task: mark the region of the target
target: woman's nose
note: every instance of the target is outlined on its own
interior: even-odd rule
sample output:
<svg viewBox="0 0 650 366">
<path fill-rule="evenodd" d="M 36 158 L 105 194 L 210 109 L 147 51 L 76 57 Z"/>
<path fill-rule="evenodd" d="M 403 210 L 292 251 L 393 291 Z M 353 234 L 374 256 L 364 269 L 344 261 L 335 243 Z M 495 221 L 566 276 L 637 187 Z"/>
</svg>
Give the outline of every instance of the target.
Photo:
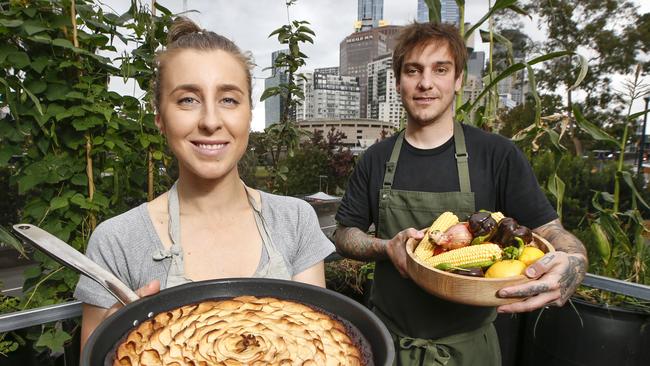
<svg viewBox="0 0 650 366">
<path fill-rule="evenodd" d="M 223 125 L 221 113 L 217 107 L 208 103 L 205 103 L 202 111 L 201 118 L 199 122 L 199 128 L 207 132 L 211 133 L 219 129 Z"/>
</svg>

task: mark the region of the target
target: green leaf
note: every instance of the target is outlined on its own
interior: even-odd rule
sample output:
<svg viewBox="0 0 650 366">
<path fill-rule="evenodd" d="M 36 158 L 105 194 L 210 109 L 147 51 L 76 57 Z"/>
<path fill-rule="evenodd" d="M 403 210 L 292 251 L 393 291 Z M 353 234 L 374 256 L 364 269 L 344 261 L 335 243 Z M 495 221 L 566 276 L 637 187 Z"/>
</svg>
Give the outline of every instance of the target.
<svg viewBox="0 0 650 366">
<path fill-rule="evenodd" d="M 429 22 L 436 23 L 441 23 L 441 1 L 439 0 L 425 0 L 425 2 L 428 8 L 428 14 Z"/>
<path fill-rule="evenodd" d="M 280 88 L 278 87 L 270 87 L 265 90 L 260 98 L 260 101 L 264 101 L 266 99 L 276 95 L 280 94 Z"/>
<path fill-rule="evenodd" d="M 549 179 L 548 184 L 547 182 L 547 187 L 550 193 L 555 197 L 556 201 L 556 211 L 559 217 L 562 218 L 562 208 L 563 200 L 565 192 L 565 184 L 561 178 L 555 172 Z"/>
<path fill-rule="evenodd" d="M 24 270 L 23 275 L 26 279 L 36 278 L 40 276 L 42 272 L 41 268 L 37 266 L 30 266 Z"/>
<path fill-rule="evenodd" d="M 629 115 L 627 118 L 628 121 L 632 121 L 637 119 L 638 117 L 642 116 L 647 113 L 650 113 L 650 109 L 649 109 Z"/>
<path fill-rule="evenodd" d="M 37 347 L 44 347 L 56 353 L 62 353 L 64 344 L 71 339 L 71 336 L 66 332 L 61 329 L 57 328 L 53 328 L 41 334 L 35 345 Z"/>
<path fill-rule="evenodd" d="M 585 119 L 577 105 L 574 104 L 572 109 L 576 120 L 576 124 L 583 130 L 589 134 L 592 137 L 597 140 L 608 142 L 618 147 L 619 142 L 610 135 L 596 126 Z"/>
<path fill-rule="evenodd" d="M 48 27 L 45 27 L 41 25 L 42 23 L 37 21 L 31 20 L 23 23 L 23 28 L 28 35 L 33 35 L 49 29 Z"/>
<path fill-rule="evenodd" d="M 597 251 L 604 261 L 605 265 L 609 262 L 611 253 L 611 244 L 609 239 L 602 227 L 598 222 L 593 222 L 590 227 L 592 233 L 595 239 L 596 247 Z"/>
<path fill-rule="evenodd" d="M 52 41 L 52 45 L 61 47 L 73 50 L 76 48 L 74 46 L 69 40 L 61 38 L 57 38 Z"/>
<path fill-rule="evenodd" d="M 20 52 L 13 52 L 8 54 L 7 59 L 7 60 L 11 65 L 12 66 L 17 69 L 23 69 L 30 64 L 30 59 L 27 53 L 18 51 Z"/>
<path fill-rule="evenodd" d="M 55 210 L 60 208 L 64 208 L 68 206 L 68 199 L 64 197 L 54 197 L 50 202 L 50 208 L 51 210 Z"/>
<path fill-rule="evenodd" d="M 43 92 L 47 89 L 47 83 L 40 79 L 36 79 L 38 80 L 33 80 L 27 83 L 26 82 L 26 86 L 32 93 L 36 94 L 39 94 Z"/>
<path fill-rule="evenodd" d="M 580 62 L 580 71 L 573 85 L 568 89 L 569 91 L 574 89 L 578 87 L 579 85 L 584 79 L 588 71 L 588 60 L 583 55 L 577 54 L 575 55 L 577 55 Z"/>
<path fill-rule="evenodd" d="M 23 23 L 23 21 L 18 19 L 11 20 L 7 19 L 0 19 L 0 25 L 10 28 L 21 26 Z"/>
<path fill-rule="evenodd" d="M 20 240 L 19 240 L 12 234 L 2 226 L 0 226 L 0 246 L 8 247 L 12 248 L 20 253 L 23 257 L 27 258 L 27 254 Z"/>
<path fill-rule="evenodd" d="M 48 57 L 44 57 L 40 56 L 42 57 L 38 57 L 31 62 L 30 65 L 33 70 L 40 74 L 48 64 L 49 62 Z"/>
<path fill-rule="evenodd" d="M 638 191 L 630 173 L 630 172 L 626 171 L 622 171 L 621 174 L 622 176 L 624 181 L 632 191 L 637 198 L 645 207 L 650 209 L 650 207 L 643 198 L 643 197 Z"/>
<path fill-rule="evenodd" d="M 163 155 L 161 151 L 154 151 L 153 154 L 153 158 L 156 160 L 161 160 L 163 157 Z"/>
<path fill-rule="evenodd" d="M 471 34 L 478 28 L 496 12 L 503 9 L 507 8 L 516 4 L 517 0 L 497 0 L 487 13 L 468 30 L 465 33 L 463 38 L 468 39 Z"/>
</svg>

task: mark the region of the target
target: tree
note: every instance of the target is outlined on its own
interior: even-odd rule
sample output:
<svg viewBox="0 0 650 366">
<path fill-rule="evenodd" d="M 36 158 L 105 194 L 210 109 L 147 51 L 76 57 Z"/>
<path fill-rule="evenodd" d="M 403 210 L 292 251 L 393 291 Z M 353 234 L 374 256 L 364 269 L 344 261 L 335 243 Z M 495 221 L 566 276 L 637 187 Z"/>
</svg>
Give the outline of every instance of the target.
<svg viewBox="0 0 650 366">
<path fill-rule="evenodd" d="M 586 94 L 583 102 L 584 110 L 589 110 L 593 120 L 603 123 L 615 123 L 607 115 L 594 118 L 594 114 L 620 104 L 620 100 L 611 89 L 611 74 L 616 73 L 628 74 L 637 62 L 636 42 L 635 35 L 639 21 L 636 8 L 629 0 L 540 0 L 526 3 L 526 10 L 538 16 L 540 23 L 545 24 L 547 31 L 546 40 L 540 46 L 541 50 L 546 53 L 562 50 L 582 53 L 588 57 L 589 71 L 578 88 L 571 88 L 579 71 L 571 56 L 549 60 L 545 67 L 536 71 L 536 76 L 539 86 L 552 93 L 563 93 L 566 101 L 565 108 L 567 115 L 571 118 L 576 97 L 575 93 L 579 91 Z M 575 153 L 580 156 L 583 150 L 580 138 L 570 122 L 567 131 L 573 142 Z"/>
</svg>

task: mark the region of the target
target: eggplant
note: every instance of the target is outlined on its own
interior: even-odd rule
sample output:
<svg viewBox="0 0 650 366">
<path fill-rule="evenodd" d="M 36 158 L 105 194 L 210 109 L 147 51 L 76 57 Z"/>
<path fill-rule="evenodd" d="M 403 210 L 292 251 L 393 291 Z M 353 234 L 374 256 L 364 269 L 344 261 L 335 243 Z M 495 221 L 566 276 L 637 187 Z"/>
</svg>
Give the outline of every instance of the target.
<svg viewBox="0 0 650 366">
<path fill-rule="evenodd" d="M 469 217 L 468 222 L 468 227 L 474 238 L 471 243 L 471 245 L 479 244 L 490 240 L 496 232 L 498 226 L 495 220 L 488 211 L 481 211 L 473 214 Z"/>
</svg>

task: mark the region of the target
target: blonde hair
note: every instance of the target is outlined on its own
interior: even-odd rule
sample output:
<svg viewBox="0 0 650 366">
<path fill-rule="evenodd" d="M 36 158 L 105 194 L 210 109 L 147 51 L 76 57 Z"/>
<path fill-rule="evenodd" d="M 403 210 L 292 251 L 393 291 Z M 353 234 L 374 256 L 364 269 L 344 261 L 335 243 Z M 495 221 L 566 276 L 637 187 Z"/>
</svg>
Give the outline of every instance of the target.
<svg viewBox="0 0 650 366">
<path fill-rule="evenodd" d="M 243 65 L 247 78 L 249 103 L 252 109 L 252 75 L 251 71 L 254 66 L 252 56 L 250 52 L 242 52 L 238 46 L 229 39 L 214 32 L 203 29 L 187 17 L 180 16 L 175 19 L 170 28 L 167 38 L 167 44 L 164 50 L 158 52 L 155 59 L 156 65 L 152 86 L 153 92 L 153 104 L 156 110 L 160 111 L 161 84 L 162 76 L 165 70 L 165 62 L 167 57 L 174 52 L 185 49 L 202 50 L 221 50 L 227 52 L 236 58 Z"/>
</svg>

